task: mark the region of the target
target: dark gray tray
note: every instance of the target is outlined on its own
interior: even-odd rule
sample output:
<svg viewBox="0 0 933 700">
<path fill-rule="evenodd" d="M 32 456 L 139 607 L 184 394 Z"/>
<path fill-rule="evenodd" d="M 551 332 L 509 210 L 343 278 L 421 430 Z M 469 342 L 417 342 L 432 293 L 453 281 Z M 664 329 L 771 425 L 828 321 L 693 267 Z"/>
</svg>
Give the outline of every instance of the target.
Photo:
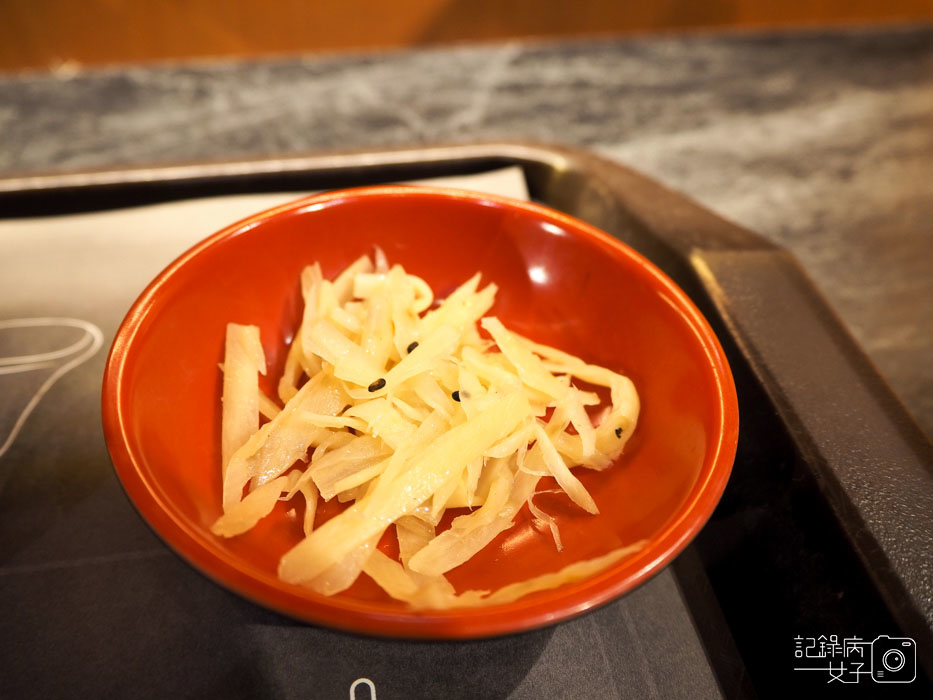
<svg viewBox="0 0 933 700">
<path fill-rule="evenodd" d="M 794 636 L 913 637 L 921 676 L 899 692 L 919 690 L 933 675 L 933 448 L 788 253 L 632 171 L 583 151 L 529 144 L 494 143 L 0 179 L 0 218 L 62 215 L 219 194 L 323 189 L 477 172 L 514 164 L 522 167 L 533 198 L 603 228 L 652 259 L 688 292 L 718 332 L 736 375 L 742 420 L 739 450 L 731 482 L 711 522 L 671 569 L 628 597 L 578 621 L 516 637 L 457 645 L 366 640 L 294 624 L 224 593 L 173 560 L 141 555 L 128 572 L 139 593 L 106 583 L 102 567 L 83 566 L 71 581 L 39 568 L 25 576 L 0 575 L 0 596 L 6 608 L 0 626 L 9 662 L 0 674 L 0 689 L 44 695 L 116 694 L 297 697 L 343 697 L 350 683 L 368 668 L 381 697 L 594 697 L 713 697 L 778 696 L 791 687 L 821 688 L 825 680 L 794 673 Z M 96 656 L 112 656 L 126 670 L 95 674 L 63 663 L 59 678 L 40 671 L 48 646 L 69 648 L 88 622 L 68 607 L 59 633 L 48 623 L 41 603 L 45 595 L 59 596 L 70 586 L 101 586 L 76 602 L 92 608 L 113 595 L 127 607 L 124 616 L 104 616 L 113 639 L 97 643 Z M 35 505 L 12 523 L 0 515 L 0 542 L 46 517 L 69 518 Z M 168 590 L 193 601 L 167 618 L 171 631 L 159 634 L 160 598 Z M 137 649 L 162 649 L 155 673 L 132 654 L 134 634 L 143 635 Z M 115 503 L 110 487 L 101 507 L 127 523 L 126 502 Z M 29 625 L 47 630 L 28 644 L 20 643 Z M 54 501 L 62 485 L 48 485 L 38 493 Z M 137 629 L 124 629 L 135 614 L 146 615 Z M 29 461 L 29 449 L 5 457 Z M 176 664 L 178 673 L 166 673 L 166 659 Z M 0 491 L 0 508 L 11 489 Z"/>
</svg>

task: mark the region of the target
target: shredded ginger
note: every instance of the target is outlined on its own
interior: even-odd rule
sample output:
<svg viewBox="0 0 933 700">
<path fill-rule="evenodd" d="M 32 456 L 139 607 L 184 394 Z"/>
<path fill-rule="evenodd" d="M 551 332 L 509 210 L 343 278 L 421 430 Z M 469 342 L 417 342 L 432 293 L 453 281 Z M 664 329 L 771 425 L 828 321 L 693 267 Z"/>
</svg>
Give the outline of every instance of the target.
<svg viewBox="0 0 933 700">
<path fill-rule="evenodd" d="M 390 596 L 418 608 L 440 609 L 498 604 L 585 578 L 606 568 L 643 546 L 641 541 L 582 562 L 571 558 L 565 568 L 492 591 L 456 591 L 444 574 L 467 561 L 512 526 L 523 506 L 552 534 L 556 549 L 562 549 L 557 521 L 533 502 L 539 479 L 551 476 L 570 500 L 586 512 L 598 514 L 598 506 L 574 472 L 577 467 L 601 470 L 613 464 L 635 429 L 640 404 L 629 378 L 509 331 L 497 317 L 485 315 L 493 305 L 497 289 L 494 283 L 481 288 L 479 272 L 437 304 L 429 284 L 396 265 L 390 267 L 378 249 L 374 260 L 362 256 L 332 281 L 324 279 L 318 263 L 304 268 L 300 279 L 304 310 L 273 399 L 260 390 L 259 375 L 267 370 L 258 327 L 228 323 L 223 371 L 222 442 L 223 514 L 211 527 L 216 536 L 233 537 L 248 531 L 281 500 L 301 499 L 304 503 L 303 538 L 279 560 L 278 577 L 328 596 L 346 589 L 364 572 Z M 342 512 L 315 528 L 318 502 L 334 499 L 349 505 Z M 400 554 L 397 561 L 376 547 L 386 530 L 394 526 Z M 610 402 L 603 406 L 597 393 L 577 388 L 574 380 L 609 389 Z M 447 529 L 439 528 L 446 509 L 460 509 Z"/>
</svg>

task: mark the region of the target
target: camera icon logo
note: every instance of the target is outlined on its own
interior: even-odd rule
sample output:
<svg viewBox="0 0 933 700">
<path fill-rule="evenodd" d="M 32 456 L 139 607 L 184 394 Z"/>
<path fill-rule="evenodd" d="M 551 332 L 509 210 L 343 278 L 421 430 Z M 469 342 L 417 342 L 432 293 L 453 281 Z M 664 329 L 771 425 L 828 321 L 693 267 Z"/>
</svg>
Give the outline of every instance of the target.
<svg viewBox="0 0 933 700">
<path fill-rule="evenodd" d="M 873 681 L 881 683 L 910 683 L 916 678 L 916 642 L 910 638 L 893 638 L 886 635 L 879 635 L 871 644 L 871 673 Z"/>
</svg>

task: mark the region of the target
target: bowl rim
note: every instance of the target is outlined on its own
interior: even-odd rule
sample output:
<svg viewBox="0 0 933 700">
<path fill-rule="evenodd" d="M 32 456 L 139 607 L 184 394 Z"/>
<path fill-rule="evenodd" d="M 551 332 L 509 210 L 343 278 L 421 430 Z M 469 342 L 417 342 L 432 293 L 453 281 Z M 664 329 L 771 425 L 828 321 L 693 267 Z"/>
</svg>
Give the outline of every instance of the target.
<svg viewBox="0 0 933 700">
<path fill-rule="evenodd" d="M 135 300 L 116 332 L 104 369 L 101 400 L 104 435 L 117 477 L 132 504 L 154 532 L 187 563 L 214 582 L 259 605 L 303 621 L 366 635 L 418 639 L 465 639 L 489 637 L 531 630 L 576 617 L 624 595 L 664 570 L 705 525 L 719 501 L 731 472 L 737 447 L 739 418 L 736 388 L 726 356 L 709 323 L 685 293 L 653 263 L 632 248 L 594 226 L 546 206 L 496 195 L 444 187 L 397 185 L 377 185 L 329 191 L 304 197 L 254 214 L 229 225 L 190 247 L 160 272 Z M 298 214 L 344 202 L 375 197 L 416 197 L 435 201 L 458 200 L 515 211 L 558 225 L 622 256 L 644 277 L 667 294 L 694 333 L 707 358 L 716 395 L 716 442 L 707 446 L 707 456 L 697 480 L 673 515 L 643 549 L 589 578 L 507 604 L 445 611 L 374 611 L 368 604 L 338 597 L 329 598 L 286 584 L 258 569 L 246 570 L 238 558 L 215 547 L 166 502 L 156 484 L 149 482 L 141 457 L 130 443 L 125 401 L 124 368 L 131 357 L 135 339 L 148 315 L 157 310 L 160 292 L 179 270 L 206 251 L 228 239 L 245 233 L 271 218 Z"/>
</svg>

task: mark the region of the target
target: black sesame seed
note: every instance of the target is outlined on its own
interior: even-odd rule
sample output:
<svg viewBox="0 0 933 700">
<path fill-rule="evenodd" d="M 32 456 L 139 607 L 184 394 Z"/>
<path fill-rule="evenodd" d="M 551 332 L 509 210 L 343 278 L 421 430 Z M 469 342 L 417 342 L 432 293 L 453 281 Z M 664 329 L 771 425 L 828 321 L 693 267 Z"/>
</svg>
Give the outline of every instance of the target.
<svg viewBox="0 0 933 700">
<path fill-rule="evenodd" d="M 377 391 L 383 388 L 386 384 L 386 380 L 383 378 L 379 378 L 368 386 L 368 391 L 373 392 Z"/>
<path fill-rule="evenodd" d="M 414 341 L 408 345 L 406 351 L 409 355 L 415 348 L 417 348 L 419 344 L 417 341 Z"/>
<path fill-rule="evenodd" d="M 460 402 L 460 394 L 459 390 L 455 391 L 451 394 L 451 395 L 454 401 Z"/>
<path fill-rule="evenodd" d="M 620 427 L 619 427 L 615 429 L 615 434 L 617 438 L 621 438 L 623 431 L 624 430 Z"/>
</svg>

